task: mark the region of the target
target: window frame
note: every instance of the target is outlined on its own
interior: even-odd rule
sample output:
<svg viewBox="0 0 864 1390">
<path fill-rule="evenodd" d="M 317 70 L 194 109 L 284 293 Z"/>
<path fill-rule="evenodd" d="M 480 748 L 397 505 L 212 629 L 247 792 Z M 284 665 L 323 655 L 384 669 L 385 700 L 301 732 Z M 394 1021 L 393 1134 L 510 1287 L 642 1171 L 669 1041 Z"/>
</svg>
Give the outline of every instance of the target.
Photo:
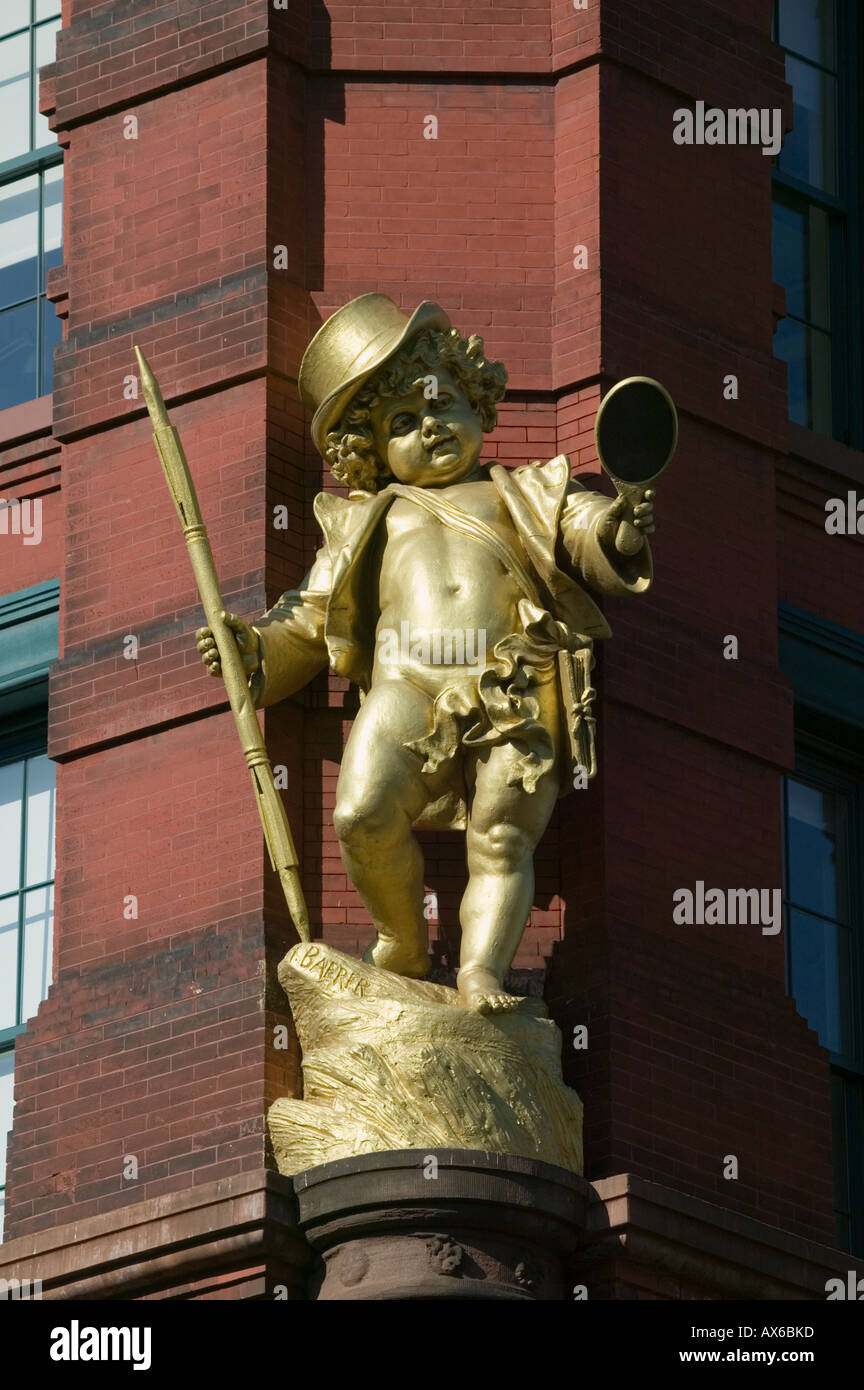
<svg viewBox="0 0 864 1390">
<path fill-rule="evenodd" d="M 854 389 L 853 364 L 861 361 L 864 344 L 864 257 L 861 250 L 864 231 L 861 204 L 863 170 L 857 152 L 864 143 L 864 63 L 864 17 L 858 13 L 859 7 L 839 3 L 835 6 L 837 58 L 836 76 L 837 84 L 837 196 L 781 170 L 777 156 L 772 170 L 772 199 L 800 211 L 814 206 L 825 212 L 828 220 L 829 340 L 831 421 L 829 436 L 853 448 L 864 448 L 864 405 Z M 821 72 L 832 72 L 809 56 L 781 46 L 779 39 L 778 8 L 775 2 L 771 36 L 781 51 Z M 805 425 L 815 433 L 824 434 L 824 430 Z"/>
<path fill-rule="evenodd" d="M 45 280 L 45 240 L 44 236 L 45 192 L 45 173 L 51 169 L 64 164 L 64 149 L 56 142 L 30 150 L 0 163 L 0 189 L 35 175 L 38 181 L 37 276 L 37 293 L 2 306 L 0 313 L 5 313 L 34 303 L 36 310 L 36 394 L 25 399 L 36 399 L 50 392 L 54 372 L 46 372 L 45 349 L 44 307 L 47 302 Z M 40 20 L 35 19 L 36 0 L 30 0 L 30 23 L 2 36 L 4 41 L 29 32 L 29 68 L 31 83 L 38 83 L 38 70 L 35 66 L 36 33 L 39 28 L 56 21 L 59 15 Z M 29 98 L 29 133 L 31 147 L 35 137 L 36 104 L 34 100 L 34 89 L 32 85 L 28 88 Z"/>
<path fill-rule="evenodd" d="M 22 811 L 19 852 L 23 861 L 26 854 L 27 838 L 27 759 L 44 755 L 47 751 L 48 711 L 46 706 L 30 708 L 25 718 L 19 718 L 12 729 L 0 735 L 0 767 L 24 761 L 25 768 L 22 786 Z M 16 1039 L 26 1031 L 29 1020 L 23 1019 L 24 957 L 24 943 L 25 937 L 23 915 L 27 893 L 49 885 L 53 887 L 56 880 L 56 864 L 54 877 L 45 884 L 25 885 L 23 871 L 20 877 L 19 888 L 3 897 L 18 896 L 18 906 L 15 1016 L 18 1022 L 11 1026 L 0 1030 L 0 1057 L 12 1054 L 12 1073 L 14 1079 L 14 1056 Z M 5 1198 L 6 1184 L 5 1179 L 0 1185 L 0 1240 L 2 1240 L 2 1218 L 5 1211 Z M 0 1135 L 4 1152 L 8 1141 L 8 1131 Z M 54 830 L 56 843 L 56 823 Z"/>
<path fill-rule="evenodd" d="M 864 1255 L 864 639 L 862 635 L 782 602 L 779 606 L 780 670 L 793 681 L 795 702 L 795 769 L 791 777 L 850 795 L 849 840 L 850 999 L 853 1055 L 836 1052 L 827 1047 L 832 1086 L 832 1134 L 834 1149 L 835 1211 L 848 1223 L 848 1244 L 837 1235 L 838 1245 L 856 1255 Z M 783 777 L 781 795 L 784 901 L 786 931 L 786 985 L 791 998 L 791 957 L 794 952 L 789 913 L 787 779 Z M 834 1113 L 838 1092 L 844 1100 L 843 1135 L 837 1131 Z"/>
<path fill-rule="evenodd" d="M 47 752 L 47 709 L 43 709 L 41 717 L 35 716 L 12 732 L 0 735 L 0 767 L 20 762 L 25 763 L 22 787 L 22 814 L 20 834 L 20 852 L 22 863 L 18 889 L 0 896 L 0 901 L 17 896 L 19 900 L 18 932 L 16 1018 L 20 1021 L 10 1027 L 0 1030 L 0 1051 L 4 1050 L 7 1040 L 12 1040 L 26 1029 L 27 1020 L 22 1018 L 23 1003 L 24 907 L 27 893 L 54 886 L 56 879 L 56 864 L 54 877 L 43 882 L 25 885 L 24 865 L 27 843 L 27 797 L 28 793 L 27 762 L 34 757 L 44 756 Z"/>
<path fill-rule="evenodd" d="M 825 791 L 838 792 L 849 800 L 849 823 L 844 848 L 849 868 L 849 919 L 850 945 L 850 968 L 852 975 L 850 994 L 850 1029 L 854 1051 L 848 1054 L 830 1049 L 832 1064 L 864 1082 L 864 946 L 860 925 L 864 917 L 864 761 L 846 748 L 840 748 L 799 730 L 796 734 L 796 753 L 795 772 L 784 777 L 784 907 L 789 908 L 808 913 L 808 909 L 792 902 L 789 893 L 788 868 L 789 850 L 788 783 L 790 778 Z M 787 934 L 786 971 L 787 992 L 792 993 L 791 943 Z M 852 775 L 844 769 L 854 768 Z"/>
<path fill-rule="evenodd" d="M 850 1253 L 864 1254 L 864 1184 L 859 1176 L 864 1172 L 864 966 L 864 914 L 864 758 L 801 731 L 796 736 L 795 780 L 848 796 L 849 814 L 847 857 L 849 877 L 849 956 L 852 1053 L 842 1053 L 822 1043 L 829 1055 L 832 1083 L 832 1134 L 834 1142 L 835 1185 L 835 1213 L 848 1221 Z M 791 922 L 788 865 L 788 775 L 783 780 L 784 903 L 787 924 Z M 786 935 L 786 991 L 792 996 L 792 961 L 795 949 L 791 926 Z M 843 1151 L 833 1115 L 838 1095 L 842 1097 L 844 1108 Z M 840 1193 L 841 1173 L 844 1192 Z"/>
<path fill-rule="evenodd" d="M 47 751 L 49 668 L 58 657 L 60 584 L 58 580 L 47 581 L 0 597 L 0 761 L 5 763 L 29 756 L 37 756 Z M 26 1030 L 27 1022 L 0 1031 L 0 1055 L 13 1054 L 13 1071 L 16 1038 Z M 19 923 L 19 997 L 16 1003 L 16 1018 L 20 1016 L 21 1000 L 20 954 L 22 942 Z M 0 1139 L 5 1148 L 7 1137 L 5 1132 Z M 2 1217 L 0 1213 L 0 1241 L 2 1237 Z M 0 1190 L 5 1194 L 5 1182 Z M 11 660 L 4 659 L 10 652 Z"/>
</svg>

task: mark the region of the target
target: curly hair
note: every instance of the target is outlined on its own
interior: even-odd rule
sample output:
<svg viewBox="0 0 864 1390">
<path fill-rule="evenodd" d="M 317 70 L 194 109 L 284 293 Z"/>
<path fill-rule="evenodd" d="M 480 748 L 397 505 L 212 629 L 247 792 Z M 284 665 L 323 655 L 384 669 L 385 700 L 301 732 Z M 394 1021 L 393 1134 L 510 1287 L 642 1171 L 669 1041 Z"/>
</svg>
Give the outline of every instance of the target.
<svg viewBox="0 0 864 1390">
<path fill-rule="evenodd" d="M 475 334 L 466 339 L 454 327 L 445 332 L 433 329 L 423 330 L 388 362 L 353 398 L 336 427 L 326 435 L 324 456 L 335 479 L 353 490 L 375 492 L 391 477 L 385 462 L 376 451 L 371 420 L 372 409 L 384 398 L 399 397 L 420 386 L 436 367 L 447 368 L 461 387 L 486 433 L 493 429 L 497 420 L 496 406 L 505 393 L 507 373 L 502 363 L 485 359 L 483 339 Z"/>
</svg>

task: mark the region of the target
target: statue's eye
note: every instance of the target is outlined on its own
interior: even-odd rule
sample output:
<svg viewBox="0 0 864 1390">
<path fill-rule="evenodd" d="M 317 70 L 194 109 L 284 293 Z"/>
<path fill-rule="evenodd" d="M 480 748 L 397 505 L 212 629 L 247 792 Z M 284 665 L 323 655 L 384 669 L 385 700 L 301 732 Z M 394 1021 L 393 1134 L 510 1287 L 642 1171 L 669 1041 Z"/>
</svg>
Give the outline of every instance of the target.
<svg viewBox="0 0 864 1390">
<path fill-rule="evenodd" d="M 390 429 L 391 435 L 402 435 L 408 433 L 414 426 L 414 416 L 406 412 L 396 415 L 391 422 Z"/>
</svg>

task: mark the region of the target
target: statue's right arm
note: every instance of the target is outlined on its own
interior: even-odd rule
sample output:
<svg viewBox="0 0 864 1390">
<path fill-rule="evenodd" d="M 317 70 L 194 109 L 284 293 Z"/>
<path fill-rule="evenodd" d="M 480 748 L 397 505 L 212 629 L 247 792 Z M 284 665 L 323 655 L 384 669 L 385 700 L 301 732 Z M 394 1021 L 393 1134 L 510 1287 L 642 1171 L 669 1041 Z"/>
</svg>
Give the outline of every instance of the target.
<svg viewBox="0 0 864 1390">
<path fill-rule="evenodd" d="M 331 583 L 330 561 L 326 549 L 321 549 L 313 566 L 296 590 L 286 592 L 252 627 L 260 641 L 258 669 L 250 676 L 249 684 L 257 708 L 269 706 L 289 696 L 306 685 L 329 661 L 324 635 L 326 615 Z"/>
</svg>

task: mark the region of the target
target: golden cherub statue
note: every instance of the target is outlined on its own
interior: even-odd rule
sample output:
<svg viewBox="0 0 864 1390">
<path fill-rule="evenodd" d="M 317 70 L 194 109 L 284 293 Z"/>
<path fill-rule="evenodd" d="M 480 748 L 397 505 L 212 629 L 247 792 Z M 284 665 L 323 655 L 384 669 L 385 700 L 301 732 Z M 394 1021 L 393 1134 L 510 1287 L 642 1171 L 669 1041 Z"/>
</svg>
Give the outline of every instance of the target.
<svg viewBox="0 0 864 1390">
<path fill-rule="evenodd" d="M 311 434 L 347 497 L 320 492 L 313 506 L 325 540 L 307 577 L 253 624 L 228 614 L 257 708 L 272 705 L 299 690 L 324 666 L 358 684 L 361 700 L 340 767 L 334 822 L 345 867 L 373 920 L 377 935 L 364 960 L 415 980 L 429 973 L 423 858 L 412 828 L 422 825 L 465 829 L 469 880 L 461 905 L 462 944 L 457 986 L 463 1004 L 482 1013 L 508 1012 L 520 1002 L 502 989 L 534 900 L 533 854 L 559 796 L 593 775 L 592 640 L 610 636 L 608 624 L 581 584 L 615 596 L 644 593 L 652 579 L 653 492 L 639 484 L 620 487 L 616 500 L 586 490 L 572 478 L 567 456 L 514 469 L 479 462 L 484 433 L 493 430 L 507 378 L 502 363 L 487 361 L 480 336 L 461 337 L 439 305 L 424 301 L 409 318 L 383 293 L 352 300 L 323 324 L 304 355 L 299 381 L 303 401 L 315 411 Z M 215 676 L 222 665 L 209 627 L 196 633 L 202 658 Z"/>
</svg>

